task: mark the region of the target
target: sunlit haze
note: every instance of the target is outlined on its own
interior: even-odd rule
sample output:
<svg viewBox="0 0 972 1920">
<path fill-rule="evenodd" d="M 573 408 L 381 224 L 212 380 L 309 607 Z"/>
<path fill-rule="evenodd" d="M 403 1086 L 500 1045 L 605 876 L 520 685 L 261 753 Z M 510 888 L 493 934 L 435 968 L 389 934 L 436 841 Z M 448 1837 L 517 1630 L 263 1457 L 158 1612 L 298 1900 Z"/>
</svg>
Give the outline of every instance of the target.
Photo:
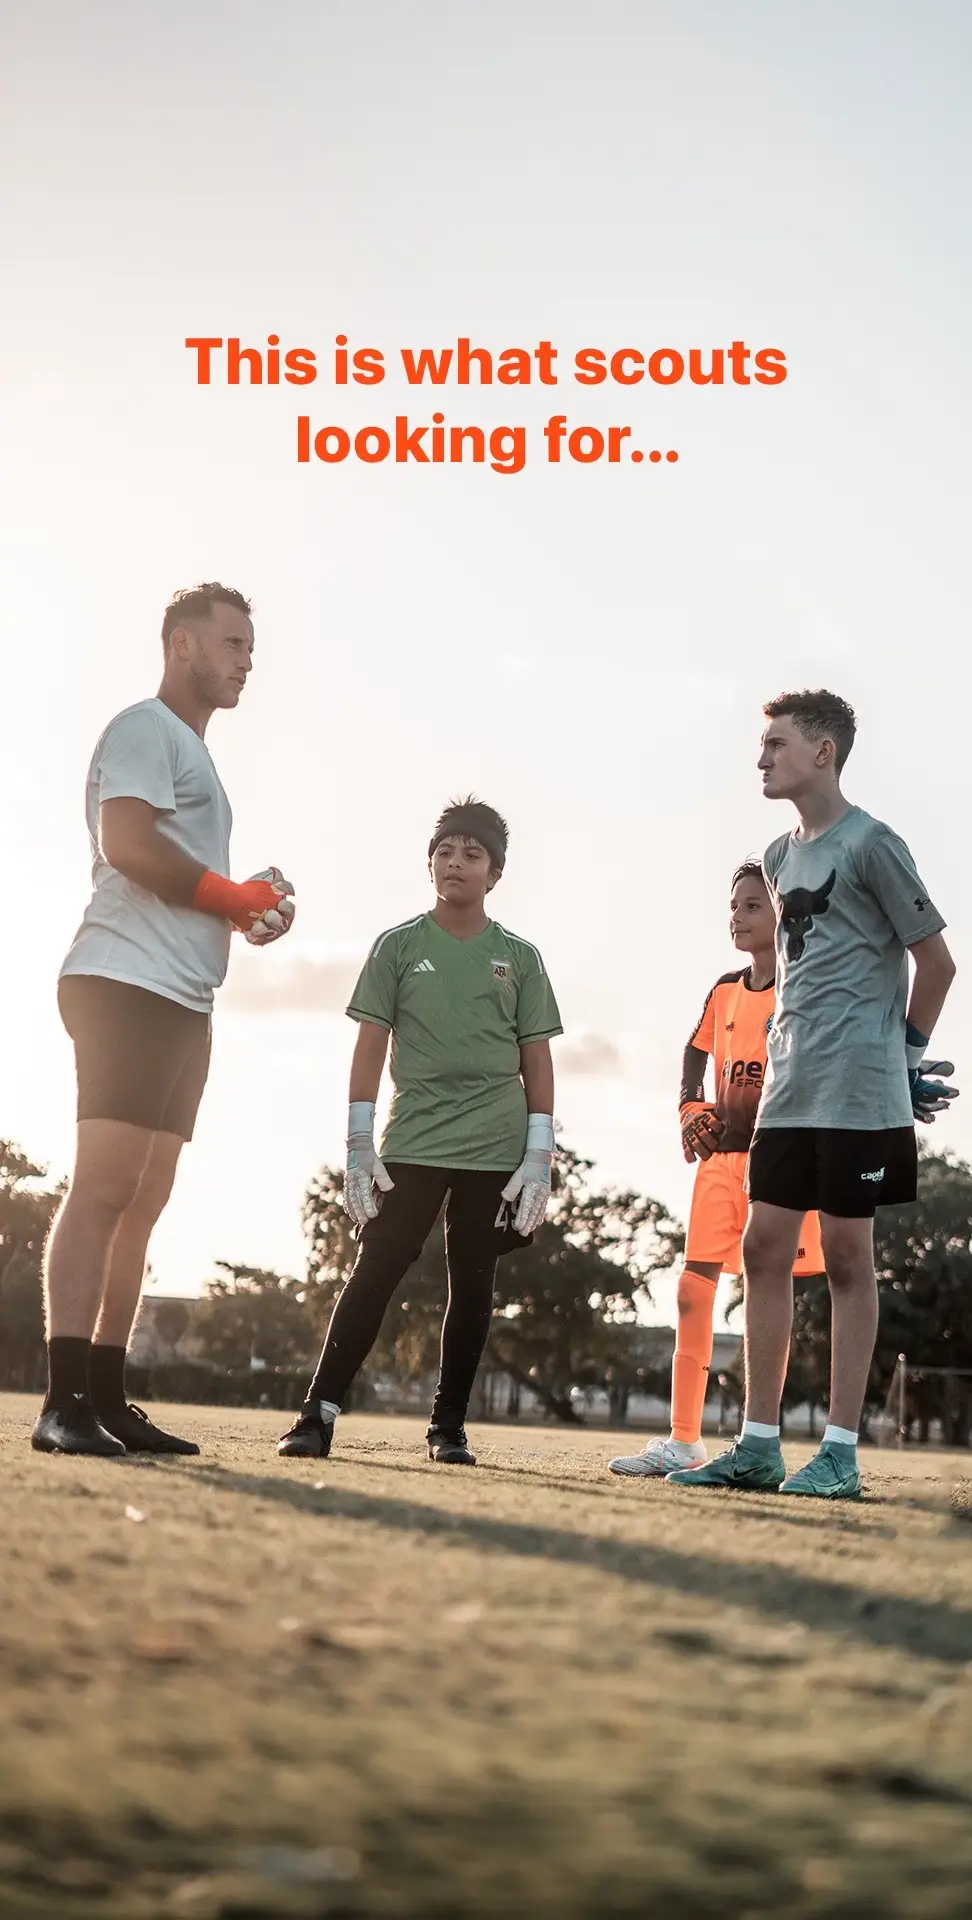
<svg viewBox="0 0 972 1920">
<path fill-rule="evenodd" d="M 94 741 L 113 712 L 157 689 L 161 611 L 173 588 L 216 577 L 253 596 L 256 664 L 238 711 L 215 717 L 207 739 L 234 808 L 233 875 L 279 863 L 298 888 L 294 935 L 266 953 L 235 943 L 200 1124 L 151 1254 L 159 1285 L 195 1292 L 221 1259 L 301 1270 L 300 1197 L 317 1166 L 342 1159 L 352 1028 L 342 1011 L 357 966 L 374 934 L 431 903 L 424 854 L 437 811 L 472 789 L 510 819 L 510 854 L 494 913 L 542 949 L 567 1029 L 555 1048 L 562 1133 L 608 1180 L 637 1185 L 685 1217 L 692 1175 L 681 1159 L 676 1107 L 681 1052 L 709 985 L 733 960 L 727 920 L 731 869 L 791 823 L 789 809 L 763 801 L 756 766 L 763 700 L 789 685 L 831 685 L 856 706 L 860 731 L 845 782 L 849 796 L 903 832 L 947 924 L 960 975 L 935 1043 L 970 1089 L 934 1140 L 972 1154 L 972 907 L 966 882 L 969 697 L 967 621 L 970 12 L 960 4 L 764 7 L 743 0 L 461 7 L 438 0 L 117 3 L 8 0 L 0 85 L 3 168 L 16 190 L 4 214 L 2 584 L 6 717 L 0 822 L 9 892 L 0 967 L 5 1015 L 0 1132 L 61 1176 L 73 1151 L 73 1060 L 55 1010 L 56 971 L 89 895 L 83 783 Z M 296 464 L 296 416 L 352 426 L 429 419 L 438 406 L 449 423 L 525 423 L 530 456 L 521 474 L 468 465 Z M 197 386 L 187 335 L 233 336 L 260 348 L 271 333 L 328 361 L 336 335 L 385 350 L 390 376 L 376 388 Z M 578 387 L 569 366 L 578 348 L 728 347 L 734 339 L 787 354 L 783 385 Z M 557 387 L 408 389 L 397 349 L 455 344 L 460 334 L 494 350 L 555 342 L 564 376 Z M 631 424 L 633 447 L 679 451 L 679 462 L 546 466 L 542 425 L 556 411 L 575 424 Z M 658 1316 L 671 1319 L 672 1283 L 656 1288 Z"/>
</svg>

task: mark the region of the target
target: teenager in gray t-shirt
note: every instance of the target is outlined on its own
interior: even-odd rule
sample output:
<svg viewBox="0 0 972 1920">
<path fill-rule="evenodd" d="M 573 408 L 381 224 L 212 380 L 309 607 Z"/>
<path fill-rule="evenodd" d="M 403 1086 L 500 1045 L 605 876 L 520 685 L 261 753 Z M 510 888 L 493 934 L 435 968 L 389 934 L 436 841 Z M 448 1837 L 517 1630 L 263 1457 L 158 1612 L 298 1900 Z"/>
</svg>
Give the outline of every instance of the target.
<svg viewBox="0 0 972 1920">
<path fill-rule="evenodd" d="M 764 872 L 777 908 L 777 1010 L 768 1038 L 768 1063 L 757 1131 L 784 1127 L 870 1131 L 914 1127 L 904 1040 L 907 985 L 907 949 L 942 931 L 945 922 L 928 897 L 905 842 L 857 806 L 850 806 L 835 823 L 808 841 L 791 832 L 772 842 L 764 858 Z"/>
<path fill-rule="evenodd" d="M 746 1404 L 742 1434 L 730 1450 L 703 1467 L 669 1476 L 682 1484 L 734 1486 L 832 1498 L 854 1497 L 862 1491 L 855 1446 L 876 1334 L 878 1302 L 873 1260 L 873 1216 L 877 1204 L 914 1201 L 918 1174 L 914 1120 L 931 1120 L 955 1095 L 932 1076 L 952 1066 L 922 1059 L 956 970 L 941 935 L 945 922 L 930 900 L 905 843 L 887 827 L 844 799 L 838 776 L 856 735 L 853 711 L 837 696 L 823 691 L 784 695 L 768 704 L 760 765 L 766 797 L 789 799 L 797 809 L 798 826 L 769 846 L 763 869 L 777 908 L 777 1009 L 768 1038 L 768 1069 L 749 1164 L 750 1219 L 745 1238 Z M 792 1265 L 804 1213 L 819 1210 L 833 1315 L 831 1406 L 822 1448 L 807 1467 L 788 1478 L 781 1455 L 779 1415 L 792 1323 Z M 908 998 L 908 951 L 915 964 Z"/>
</svg>

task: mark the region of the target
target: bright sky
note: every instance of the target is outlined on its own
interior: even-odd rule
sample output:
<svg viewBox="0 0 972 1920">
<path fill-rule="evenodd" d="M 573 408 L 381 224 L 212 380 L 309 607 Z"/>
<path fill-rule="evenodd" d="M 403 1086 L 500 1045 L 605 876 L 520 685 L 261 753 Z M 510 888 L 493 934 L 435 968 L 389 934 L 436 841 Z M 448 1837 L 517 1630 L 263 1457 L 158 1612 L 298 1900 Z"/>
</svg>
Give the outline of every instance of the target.
<svg viewBox="0 0 972 1920">
<path fill-rule="evenodd" d="M 496 916 L 541 946 L 565 1016 L 557 1105 L 565 1136 L 610 1178 L 650 1190 L 684 1217 L 690 1188 L 674 1117 L 680 1052 L 709 984 L 734 958 L 724 929 L 730 869 L 790 823 L 762 800 L 755 768 L 763 699 L 790 684 L 832 684 L 859 709 L 847 791 L 908 838 L 962 969 L 938 1039 L 963 1069 L 972 1041 L 972 902 L 967 883 L 971 15 L 963 0 L 770 5 L 768 0 L 496 0 L 488 9 L 425 0 L 7 0 L 0 67 L 0 153 L 4 172 L 0 544 L 6 728 L 0 771 L 0 840 L 13 889 L 0 968 L 5 1019 L 0 1130 L 60 1175 L 71 1161 L 73 1063 L 55 1011 L 55 974 L 88 897 L 83 778 L 97 733 L 116 710 L 156 689 L 160 612 L 172 588 L 218 576 L 254 598 L 258 665 L 238 713 L 216 717 L 208 739 L 235 809 L 234 872 L 280 863 L 299 888 L 295 935 L 272 952 L 237 951 L 218 1007 L 215 1063 L 198 1130 L 152 1256 L 165 1288 L 194 1291 L 220 1258 L 300 1269 L 300 1199 L 310 1174 L 341 1157 L 352 1028 L 340 1013 L 354 968 L 376 932 L 428 904 L 423 850 L 442 801 L 471 787 L 508 814 L 513 836 Z M 394 357 L 401 345 L 558 346 L 559 387 L 408 389 L 394 372 L 377 388 L 196 388 L 188 334 L 315 348 L 322 368 L 337 332 Z M 296 465 L 296 424 L 427 422 L 438 405 L 450 423 L 525 423 L 527 468 Z M 568 374 L 577 348 L 729 346 L 783 348 L 790 374 L 783 387 L 577 387 Z M 630 424 L 641 450 L 678 448 L 678 465 L 545 466 L 542 423 L 556 411 L 578 424 Z M 935 1137 L 972 1155 L 972 1097 Z"/>
</svg>

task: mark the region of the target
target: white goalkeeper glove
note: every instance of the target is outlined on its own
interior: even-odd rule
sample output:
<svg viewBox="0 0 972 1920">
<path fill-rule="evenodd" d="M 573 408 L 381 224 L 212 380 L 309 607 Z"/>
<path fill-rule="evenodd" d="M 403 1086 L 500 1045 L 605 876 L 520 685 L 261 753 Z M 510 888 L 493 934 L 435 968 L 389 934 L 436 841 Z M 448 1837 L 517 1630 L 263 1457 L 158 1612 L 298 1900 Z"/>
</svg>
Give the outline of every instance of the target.
<svg viewBox="0 0 972 1920">
<path fill-rule="evenodd" d="M 552 1165 L 554 1146 L 554 1127 L 552 1115 L 529 1114 L 527 1125 L 526 1149 L 523 1160 L 502 1191 L 503 1202 L 519 1200 L 512 1221 L 513 1232 L 526 1236 L 534 1233 L 545 1217 L 551 1193 Z M 503 1211 L 501 1207 L 496 1224 L 501 1225 Z"/>
<path fill-rule="evenodd" d="M 374 1191 L 376 1186 L 381 1194 L 392 1190 L 394 1184 L 377 1154 L 374 1142 L 375 1103 L 351 1102 L 349 1108 L 347 1155 L 343 1194 L 344 1209 L 359 1228 L 377 1217 L 378 1207 Z"/>
<path fill-rule="evenodd" d="M 276 867 L 271 867 L 249 878 L 264 881 L 272 885 L 279 895 L 279 905 L 265 912 L 246 932 L 244 937 L 249 944 L 261 946 L 273 943 L 289 931 L 295 915 L 294 887 L 284 877 L 280 869 Z"/>
<path fill-rule="evenodd" d="M 909 1021 L 906 1027 L 906 1053 L 911 1101 L 915 1120 L 924 1124 L 933 1124 L 936 1114 L 948 1111 L 951 1103 L 958 1095 L 959 1089 L 944 1083 L 938 1076 L 950 1076 L 955 1070 L 953 1063 L 946 1060 L 929 1060 L 923 1056 L 930 1041 Z"/>
</svg>

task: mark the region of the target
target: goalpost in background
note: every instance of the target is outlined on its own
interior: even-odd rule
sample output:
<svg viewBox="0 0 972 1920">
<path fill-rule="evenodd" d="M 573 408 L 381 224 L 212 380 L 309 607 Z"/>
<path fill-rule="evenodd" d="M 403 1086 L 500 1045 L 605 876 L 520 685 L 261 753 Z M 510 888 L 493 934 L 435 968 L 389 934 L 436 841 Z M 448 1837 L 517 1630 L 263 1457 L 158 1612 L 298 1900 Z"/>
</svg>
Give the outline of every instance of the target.
<svg viewBox="0 0 972 1920">
<path fill-rule="evenodd" d="M 876 1443 L 883 1447 L 936 1444 L 952 1447 L 968 1447 L 972 1442 L 972 1368 L 909 1367 L 905 1354 L 899 1354 L 884 1408 L 874 1425 Z"/>
</svg>

